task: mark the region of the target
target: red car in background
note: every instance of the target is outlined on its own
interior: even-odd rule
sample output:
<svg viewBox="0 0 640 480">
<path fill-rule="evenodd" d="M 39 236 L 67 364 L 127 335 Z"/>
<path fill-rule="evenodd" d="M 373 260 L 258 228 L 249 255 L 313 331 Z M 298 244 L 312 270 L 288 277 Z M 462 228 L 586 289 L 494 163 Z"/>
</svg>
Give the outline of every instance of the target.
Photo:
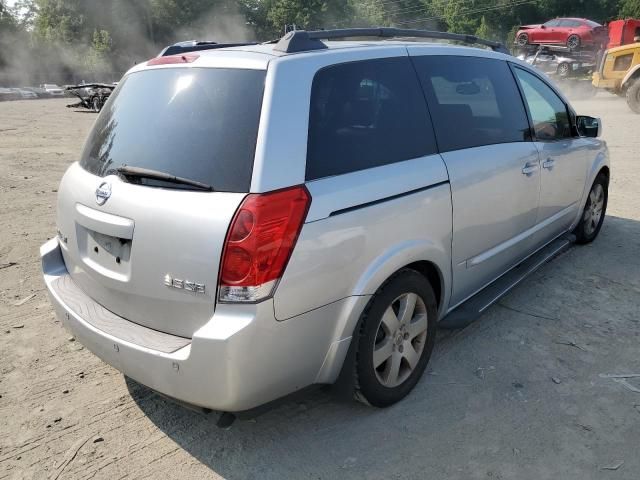
<svg viewBox="0 0 640 480">
<path fill-rule="evenodd" d="M 516 35 L 516 44 L 521 47 L 531 44 L 553 44 L 566 45 L 569 49 L 573 50 L 583 46 L 599 48 L 608 43 L 607 29 L 601 25 L 588 19 L 572 18 L 557 18 L 540 25 L 532 25 L 522 26 Z"/>
</svg>

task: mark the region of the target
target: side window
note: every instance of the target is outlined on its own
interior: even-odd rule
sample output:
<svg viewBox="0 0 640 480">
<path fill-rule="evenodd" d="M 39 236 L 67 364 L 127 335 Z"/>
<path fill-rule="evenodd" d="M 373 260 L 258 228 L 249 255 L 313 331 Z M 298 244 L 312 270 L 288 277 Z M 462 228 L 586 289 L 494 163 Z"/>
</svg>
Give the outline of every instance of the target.
<svg viewBox="0 0 640 480">
<path fill-rule="evenodd" d="M 437 152 L 435 140 L 425 101 L 417 77 L 408 57 L 400 57 L 346 63 L 324 68 L 317 73 L 313 81 L 311 97 L 306 172 L 306 181 L 365 169 L 416 158 Z"/>
<path fill-rule="evenodd" d="M 413 57 L 427 99 L 434 125 L 439 148 L 442 152 L 493 144 L 519 142 L 530 140 L 530 130 L 524 106 L 516 84 L 506 61 L 477 57 L 451 56 L 429 56 Z"/>
<path fill-rule="evenodd" d="M 627 71 L 631 67 L 632 61 L 634 54 L 628 54 L 626 55 L 622 55 L 615 58 L 613 69 L 615 71 Z"/>
<path fill-rule="evenodd" d="M 536 136 L 539 141 L 550 141 L 573 137 L 572 134 L 567 108 L 563 101 L 549 86 L 536 76 L 516 67 L 515 72 L 523 91 L 531 116 Z"/>
<path fill-rule="evenodd" d="M 559 26 L 560 22 L 560 20 L 556 19 L 555 20 L 551 20 L 545 23 L 544 26 L 547 27 L 555 27 Z"/>
</svg>

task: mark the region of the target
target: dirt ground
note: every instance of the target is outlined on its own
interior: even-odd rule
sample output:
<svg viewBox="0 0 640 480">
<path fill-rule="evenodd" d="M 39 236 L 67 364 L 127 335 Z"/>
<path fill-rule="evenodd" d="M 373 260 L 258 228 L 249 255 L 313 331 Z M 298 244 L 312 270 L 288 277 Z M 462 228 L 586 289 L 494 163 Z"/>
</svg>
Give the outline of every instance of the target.
<svg viewBox="0 0 640 480">
<path fill-rule="evenodd" d="M 110 478 L 332 479 L 337 478 L 404 479 L 640 479 L 640 377 L 625 384 L 602 375 L 640 374 L 640 123 L 621 99 L 601 94 L 592 100 L 573 102 L 579 112 L 602 116 L 612 159 L 612 181 L 608 215 L 599 239 L 588 247 L 575 247 L 540 270 L 472 325 L 460 331 L 441 335 L 425 377 L 405 401 L 382 411 L 338 400 L 325 390 L 316 391 L 251 420 L 237 421 L 229 431 L 216 428 L 215 418 L 188 411 L 127 380 L 72 339 L 56 321 L 46 297 L 39 264 L 39 246 L 55 234 L 55 198 L 59 179 L 68 165 L 77 158 L 95 115 L 64 109 L 66 99 L 0 103 L 0 478 Z"/>
</svg>

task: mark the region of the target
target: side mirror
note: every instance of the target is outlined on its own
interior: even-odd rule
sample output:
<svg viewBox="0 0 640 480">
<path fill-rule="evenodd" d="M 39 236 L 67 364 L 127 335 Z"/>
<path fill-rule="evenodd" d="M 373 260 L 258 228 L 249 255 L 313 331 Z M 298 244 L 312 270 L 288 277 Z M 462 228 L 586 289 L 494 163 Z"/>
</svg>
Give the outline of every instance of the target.
<svg viewBox="0 0 640 480">
<path fill-rule="evenodd" d="M 542 29 L 546 29 L 547 28 L 544 24 L 539 27 Z"/>
<path fill-rule="evenodd" d="M 596 118 L 588 116 L 576 116 L 576 124 L 578 132 L 580 136 L 592 138 L 596 138 L 602 136 L 602 122 L 600 118 Z"/>
</svg>

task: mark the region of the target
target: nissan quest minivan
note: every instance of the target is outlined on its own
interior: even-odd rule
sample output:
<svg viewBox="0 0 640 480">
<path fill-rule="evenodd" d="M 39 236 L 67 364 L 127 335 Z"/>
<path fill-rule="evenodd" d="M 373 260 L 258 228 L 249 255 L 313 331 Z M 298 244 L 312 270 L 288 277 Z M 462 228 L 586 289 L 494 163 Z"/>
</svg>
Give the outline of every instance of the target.
<svg viewBox="0 0 640 480">
<path fill-rule="evenodd" d="M 331 384 L 346 377 L 357 400 L 383 408 L 405 397 L 420 379 L 433 349 L 437 325 L 464 326 L 542 264 L 573 243 L 590 243 L 598 234 L 605 216 L 610 170 L 599 119 L 577 115 L 562 94 L 541 72 L 505 53 L 500 45 L 472 37 L 433 32 L 388 29 L 292 31 L 278 42 L 256 45 L 180 44 L 176 54 L 160 56 L 133 68 L 126 74 L 100 113 L 79 158 L 68 168 L 58 189 L 57 236 L 41 247 L 44 278 L 57 315 L 78 340 L 99 357 L 134 380 L 183 403 L 224 412 L 246 411 L 314 384 Z M 407 37 L 442 38 L 480 44 L 488 48 L 411 41 Z"/>
</svg>

